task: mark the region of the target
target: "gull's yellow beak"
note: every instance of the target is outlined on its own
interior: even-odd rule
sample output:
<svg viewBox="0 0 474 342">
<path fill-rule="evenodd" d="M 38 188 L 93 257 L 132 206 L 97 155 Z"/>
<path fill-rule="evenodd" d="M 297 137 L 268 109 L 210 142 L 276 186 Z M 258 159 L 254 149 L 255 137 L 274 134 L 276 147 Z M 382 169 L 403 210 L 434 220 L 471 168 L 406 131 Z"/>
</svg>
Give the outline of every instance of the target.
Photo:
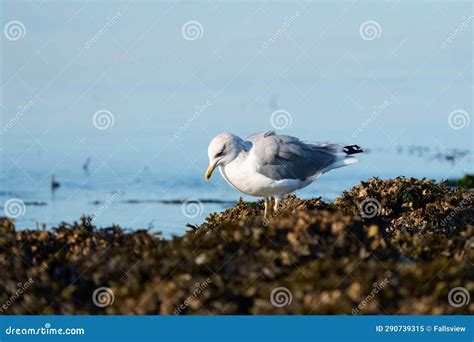
<svg viewBox="0 0 474 342">
<path fill-rule="evenodd" d="M 209 165 L 209 166 L 206 172 L 205 177 L 205 181 L 207 182 L 209 180 L 217 165 L 217 162 L 213 163 L 215 164 Z"/>
</svg>

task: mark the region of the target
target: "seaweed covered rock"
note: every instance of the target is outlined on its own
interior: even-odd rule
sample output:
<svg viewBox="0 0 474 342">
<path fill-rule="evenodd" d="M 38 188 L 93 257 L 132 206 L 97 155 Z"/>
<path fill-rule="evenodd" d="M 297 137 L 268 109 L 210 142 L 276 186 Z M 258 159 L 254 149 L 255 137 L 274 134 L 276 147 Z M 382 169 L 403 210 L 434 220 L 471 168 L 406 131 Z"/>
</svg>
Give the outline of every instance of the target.
<svg viewBox="0 0 474 342">
<path fill-rule="evenodd" d="M 166 240 L 145 230 L 128 232 L 116 227 L 97 229 L 84 219 L 71 225 L 62 225 L 49 231 L 15 231 L 12 220 L 0 219 L 0 304 L 0 313 L 15 314 L 303 314 L 465 314 L 474 312 L 474 303 L 470 300 L 474 287 L 474 249 L 473 194 L 459 190 L 451 190 L 444 185 L 425 180 L 398 178 L 389 180 L 372 179 L 351 189 L 329 205 L 319 199 L 301 200 L 292 195 L 283 201 L 279 210 L 267 219 L 263 218 L 263 204 L 241 202 L 221 213 L 210 215 L 200 227 L 195 227 L 182 236 Z"/>
<path fill-rule="evenodd" d="M 447 185 L 451 186 L 452 187 L 460 187 L 471 191 L 472 193 L 474 190 L 474 175 L 470 174 L 465 174 L 462 178 L 458 179 L 451 179 L 447 180 Z"/>
<path fill-rule="evenodd" d="M 377 203 L 379 214 L 382 217 L 387 218 L 396 217 L 402 212 L 425 207 L 427 204 L 435 202 L 438 199 L 444 197 L 448 189 L 445 185 L 435 183 L 434 181 L 422 179 L 421 180 L 398 177 L 399 178 L 388 180 L 383 180 L 375 178 L 356 186 L 350 190 L 343 193 L 342 197 L 335 200 L 334 206 L 355 215 L 362 215 L 367 208 L 363 206 L 370 200 Z"/>
<path fill-rule="evenodd" d="M 242 197 L 234 207 L 228 209 L 221 213 L 214 213 L 209 216 L 201 227 L 190 227 L 192 228 L 211 229 L 218 226 L 223 222 L 232 222 L 241 221 L 253 217 L 258 217 L 262 215 L 264 207 L 263 200 L 259 202 L 243 202 Z M 294 213 L 302 210 L 311 211 L 328 208 L 328 204 L 323 202 L 320 197 L 312 199 L 304 200 L 300 199 L 293 195 L 289 195 L 280 205 L 279 210 L 271 215 L 263 224 L 267 224 L 272 220 L 280 213 L 284 212 L 289 213 Z"/>
<path fill-rule="evenodd" d="M 474 224 L 474 198 L 471 194 L 460 189 L 450 190 L 445 184 L 423 179 L 409 179 L 400 177 L 392 180 L 381 180 L 376 178 L 363 183 L 342 194 L 341 198 L 336 199 L 333 205 L 336 208 L 354 215 L 358 215 L 369 221 L 374 221 L 390 232 L 401 232 L 405 231 L 420 232 L 436 232 L 448 236 L 459 233 L 460 229 L 468 224 Z"/>
</svg>

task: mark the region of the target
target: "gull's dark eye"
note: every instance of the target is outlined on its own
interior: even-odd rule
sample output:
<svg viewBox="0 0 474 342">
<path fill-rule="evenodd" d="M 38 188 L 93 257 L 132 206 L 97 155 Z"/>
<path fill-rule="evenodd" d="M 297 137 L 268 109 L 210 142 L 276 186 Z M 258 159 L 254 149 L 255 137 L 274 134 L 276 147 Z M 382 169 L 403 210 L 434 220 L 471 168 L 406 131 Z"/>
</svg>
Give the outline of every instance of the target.
<svg viewBox="0 0 474 342">
<path fill-rule="evenodd" d="M 220 151 L 220 152 L 215 155 L 215 159 L 216 158 L 222 157 L 225 153 L 225 148 Z"/>
</svg>

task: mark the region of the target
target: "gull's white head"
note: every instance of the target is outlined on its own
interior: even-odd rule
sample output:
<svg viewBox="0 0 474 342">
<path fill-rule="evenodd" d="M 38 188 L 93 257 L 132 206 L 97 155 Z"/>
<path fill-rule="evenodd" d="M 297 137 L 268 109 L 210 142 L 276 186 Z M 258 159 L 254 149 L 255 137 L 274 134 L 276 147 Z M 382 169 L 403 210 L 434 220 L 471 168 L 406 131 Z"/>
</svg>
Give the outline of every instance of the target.
<svg viewBox="0 0 474 342">
<path fill-rule="evenodd" d="M 205 180 L 208 181 L 216 167 L 221 165 L 224 166 L 233 161 L 237 157 L 244 147 L 243 140 L 239 137 L 235 135 L 228 133 L 221 133 L 214 138 L 210 143 L 208 148 L 209 166 L 206 172 L 205 176 Z"/>
</svg>

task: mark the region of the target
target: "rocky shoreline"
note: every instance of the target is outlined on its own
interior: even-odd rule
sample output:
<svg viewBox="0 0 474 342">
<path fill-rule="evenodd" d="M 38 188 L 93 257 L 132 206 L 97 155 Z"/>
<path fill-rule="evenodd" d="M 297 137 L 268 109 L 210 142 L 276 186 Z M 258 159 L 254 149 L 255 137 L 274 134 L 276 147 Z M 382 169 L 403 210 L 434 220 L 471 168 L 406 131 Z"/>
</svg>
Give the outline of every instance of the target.
<svg viewBox="0 0 474 342">
<path fill-rule="evenodd" d="M 389 180 L 372 179 L 351 189 L 331 203 L 325 203 L 319 198 L 304 201 L 292 195 L 282 203 L 281 209 L 267 220 L 263 218 L 263 203 L 241 202 L 224 212 L 211 214 L 200 227 L 189 225 L 190 230 L 183 236 L 168 240 L 144 230 L 126 231 L 117 226 L 100 229 L 92 226 L 88 217 L 74 224 L 63 224 L 49 231 L 34 230 L 16 231 L 13 222 L 7 218 L 0 219 L 0 314 L 204 314 L 353 314 L 472 314 L 474 310 L 474 249 L 474 196 L 468 191 L 427 180 L 398 178 Z"/>
</svg>

